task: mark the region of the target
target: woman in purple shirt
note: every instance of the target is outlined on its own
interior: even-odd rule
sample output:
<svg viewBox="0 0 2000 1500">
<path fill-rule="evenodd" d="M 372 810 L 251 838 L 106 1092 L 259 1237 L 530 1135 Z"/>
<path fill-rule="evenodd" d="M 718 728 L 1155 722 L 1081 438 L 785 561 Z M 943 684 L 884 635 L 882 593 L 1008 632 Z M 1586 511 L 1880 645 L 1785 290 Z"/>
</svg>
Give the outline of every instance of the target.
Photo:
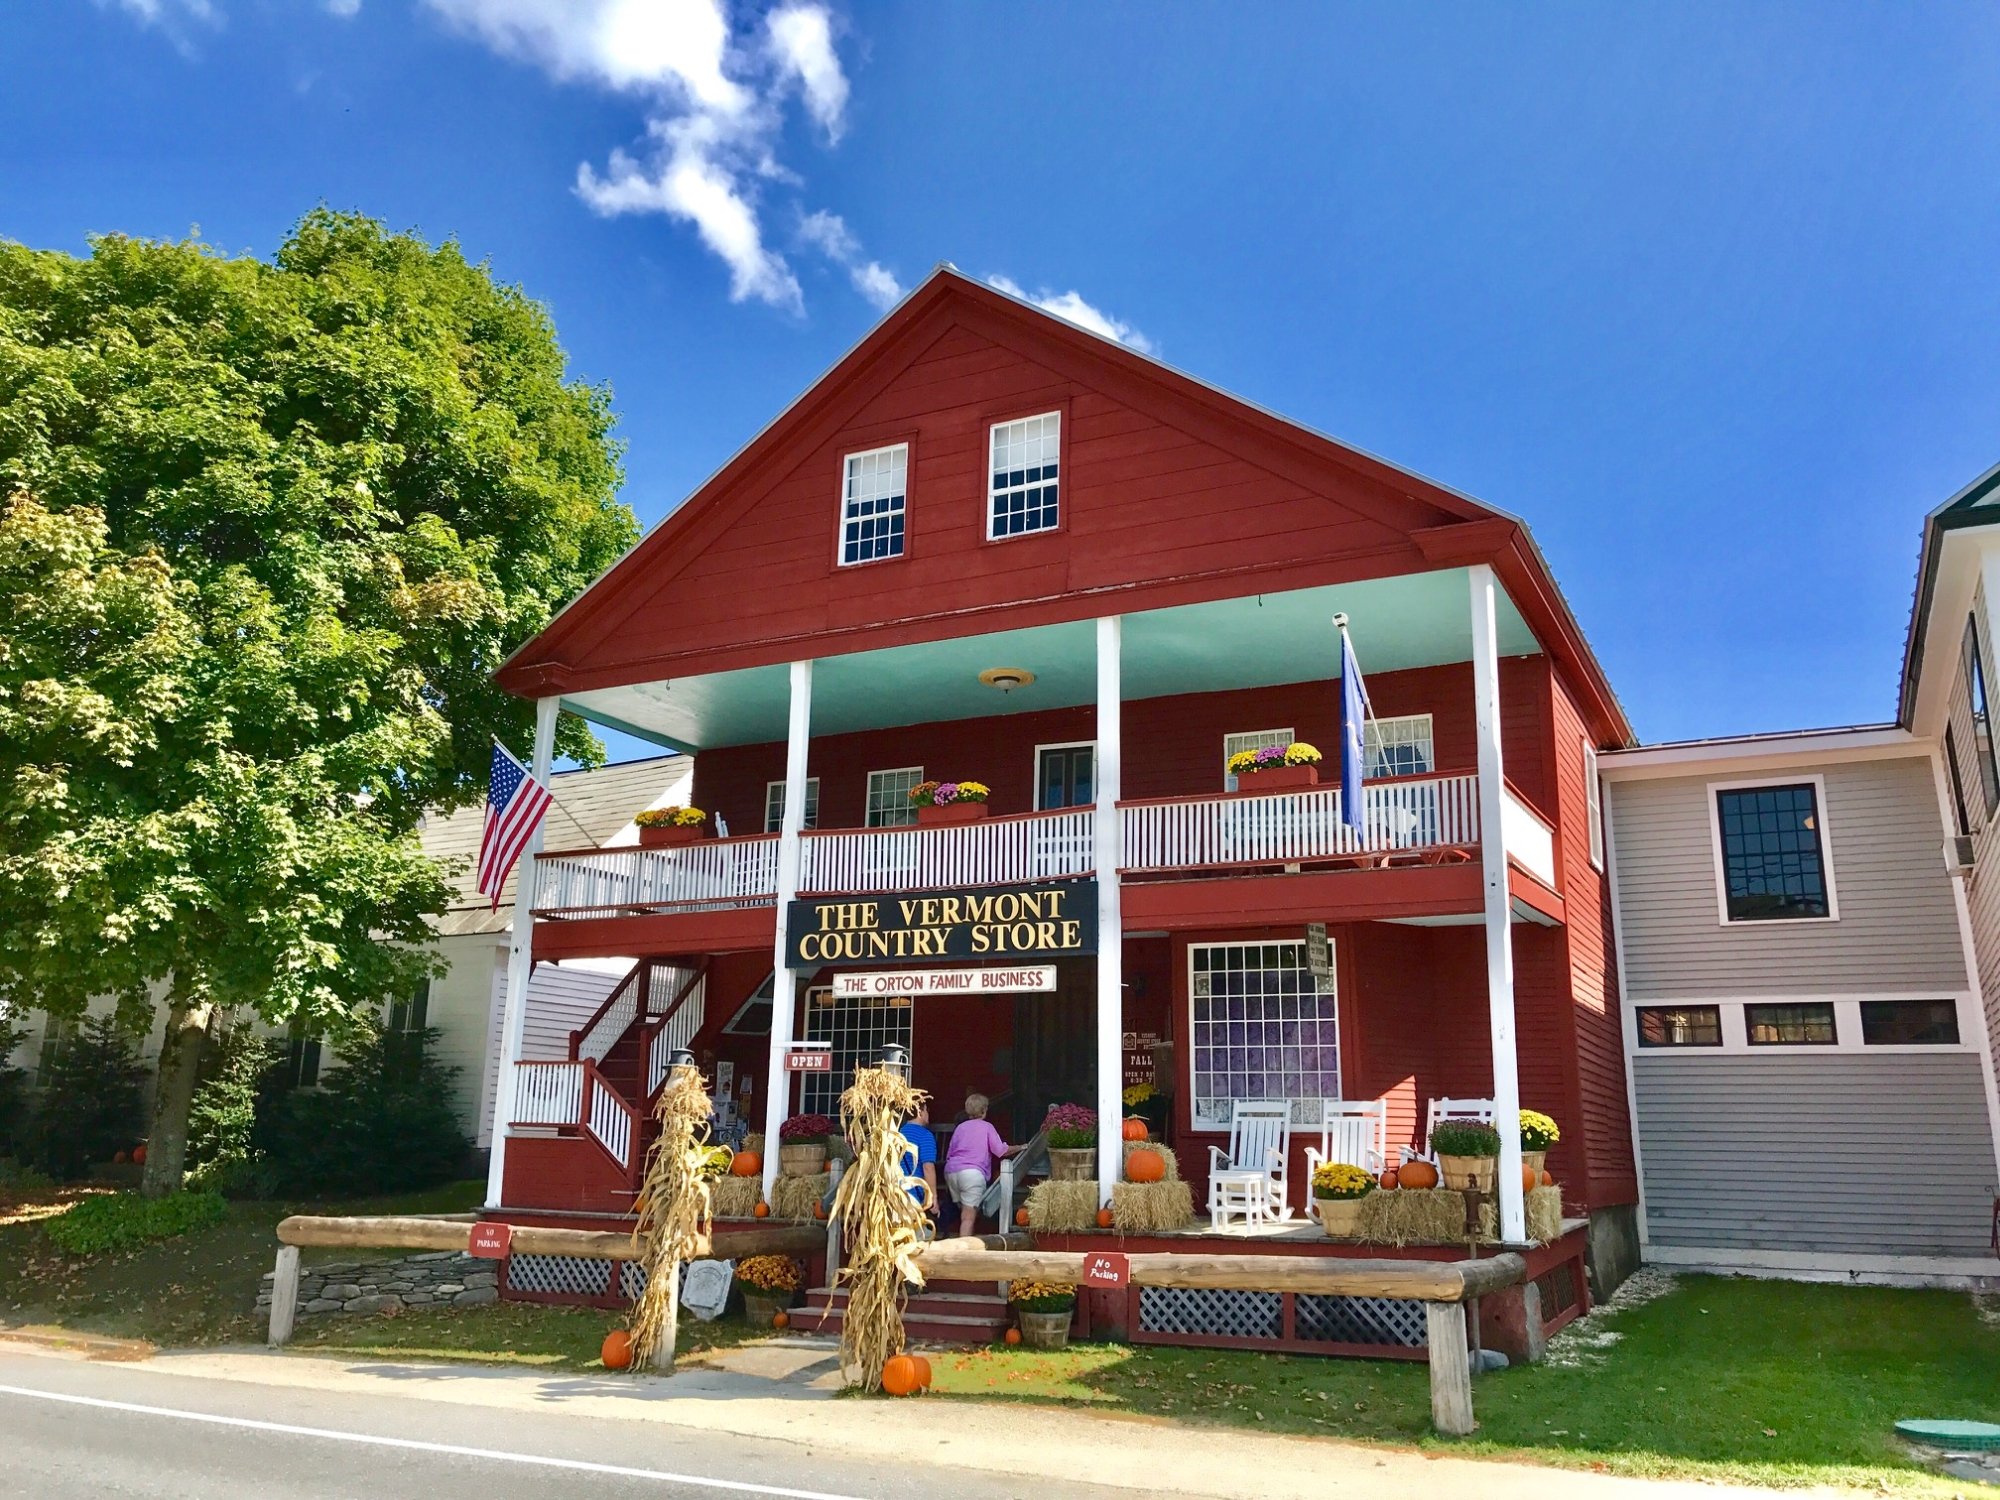
<svg viewBox="0 0 2000 1500">
<path fill-rule="evenodd" d="M 964 1111 L 967 1118 L 953 1129 L 945 1159 L 945 1177 L 960 1211 L 960 1237 L 974 1235 L 979 1206 L 998 1162 L 1022 1148 L 1009 1146 L 986 1119 L 990 1101 L 982 1094 L 970 1093 L 965 1100 Z"/>
</svg>

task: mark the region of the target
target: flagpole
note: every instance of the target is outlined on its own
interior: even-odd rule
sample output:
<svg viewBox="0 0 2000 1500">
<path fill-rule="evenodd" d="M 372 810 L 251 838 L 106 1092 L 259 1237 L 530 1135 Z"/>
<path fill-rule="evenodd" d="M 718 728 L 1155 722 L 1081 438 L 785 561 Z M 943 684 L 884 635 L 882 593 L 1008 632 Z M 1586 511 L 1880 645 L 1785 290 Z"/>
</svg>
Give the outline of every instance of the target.
<svg viewBox="0 0 2000 1500">
<path fill-rule="evenodd" d="M 1340 821 L 1359 844 L 1365 846 L 1367 835 L 1363 794 L 1365 774 L 1365 724 L 1372 711 L 1349 633 L 1349 616 L 1343 611 L 1330 617 L 1339 637 L 1341 665 L 1341 742 L 1340 775 L 1341 802 Z"/>
</svg>

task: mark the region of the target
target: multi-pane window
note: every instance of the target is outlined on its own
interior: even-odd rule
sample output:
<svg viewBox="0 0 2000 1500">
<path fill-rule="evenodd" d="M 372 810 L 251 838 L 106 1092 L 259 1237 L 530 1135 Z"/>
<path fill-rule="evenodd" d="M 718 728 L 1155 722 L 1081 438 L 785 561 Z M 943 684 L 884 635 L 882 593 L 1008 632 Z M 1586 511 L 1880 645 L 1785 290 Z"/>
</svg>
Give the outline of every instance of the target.
<svg viewBox="0 0 2000 1500">
<path fill-rule="evenodd" d="M 277 1065 L 278 1079 L 284 1084 L 297 1087 L 312 1087 L 318 1084 L 322 1058 L 322 1045 L 319 1039 L 308 1034 L 303 1021 L 295 1019 L 291 1024 L 285 1041 L 283 1059 Z"/>
<path fill-rule="evenodd" d="M 1960 1036 L 1956 1001 L 1948 999 L 1903 1001 L 1864 1001 L 1859 1004 L 1863 1039 L 1865 1045 L 1958 1045 Z"/>
<path fill-rule="evenodd" d="M 1365 775 L 1368 779 L 1429 774 L 1434 768 L 1432 715 L 1369 719 L 1364 728 Z"/>
<path fill-rule="evenodd" d="M 1061 413 L 1051 413 L 993 426 L 990 438 L 989 538 L 996 539 L 1056 528 L 1059 523 L 1058 480 Z"/>
<path fill-rule="evenodd" d="M 1969 836 L 1973 830 L 1962 774 L 1955 726 L 1947 721 L 1944 738 L 1945 760 L 1953 802 L 1956 833 Z"/>
<path fill-rule="evenodd" d="M 1814 783 L 1723 789 L 1716 791 L 1722 880 L 1728 922 L 1830 917 L 1831 913 L 1820 812 Z"/>
<path fill-rule="evenodd" d="M 1193 1115 L 1196 1128 L 1226 1128 L 1237 1100 L 1290 1100 L 1295 1124 L 1317 1123 L 1322 1100 L 1341 1098 L 1336 987 L 1331 976 L 1317 979 L 1310 969 L 1305 941 L 1200 944 L 1190 947 L 1191 1035 L 1193 1050 Z"/>
<path fill-rule="evenodd" d="M 35 1071 L 35 1087 L 47 1088 L 54 1079 L 55 1071 L 65 1045 L 76 1033 L 77 1023 L 73 1020 L 47 1016 L 41 1039 Z"/>
<path fill-rule="evenodd" d="M 853 1081 L 857 1066 L 877 1064 L 886 1045 L 894 1042 L 909 1050 L 912 1044 L 912 1009 L 909 995 L 838 998 L 829 989 L 813 989 L 807 995 L 803 1041 L 830 1044 L 831 1068 L 827 1072 L 801 1074 L 799 1112 L 839 1115 L 841 1094 Z"/>
<path fill-rule="evenodd" d="M 1599 772 L 1599 756 L 1595 746 L 1586 741 L 1582 746 L 1590 861 L 1593 867 L 1600 870 L 1604 869 L 1605 845 L 1601 782 Z"/>
<path fill-rule="evenodd" d="M 1746 1038 L 1751 1045 L 1833 1045 L 1837 1042 L 1834 1009 L 1831 1002 L 1797 1004 L 1750 1004 L 1745 1007 Z"/>
<path fill-rule="evenodd" d="M 1975 754 L 1979 769 L 1985 817 L 1990 818 L 2000 803 L 2000 762 L 1997 762 L 1988 701 L 1984 658 L 1975 616 L 1968 619 L 1963 645 L 1964 671 L 1970 700 Z"/>
<path fill-rule="evenodd" d="M 902 556 L 905 545 L 908 447 L 907 443 L 846 456 L 843 492 L 840 562 L 846 565 Z"/>
<path fill-rule="evenodd" d="M 423 1032 L 427 1026 L 427 1014 L 431 985 L 431 981 L 427 979 L 418 983 L 408 997 L 390 1002 L 385 1030 L 389 1035 L 402 1035 Z"/>
<path fill-rule="evenodd" d="M 1637 1010 L 1637 1028 L 1639 1045 L 1643 1047 L 1719 1047 L 1722 1043 L 1719 1006 L 1647 1007 Z"/>
<path fill-rule="evenodd" d="M 1295 741 L 1295 733 L 1291 728 L 1234 733 L 1225 736 L 1223 757 L 1225 789 L 1232 792 L 1238 789 L 1240 779 L 1227 773 L 1227 764 L 1237 753 L 1272 747 L 1288 746 Z"/>
<path fill-rule="evenodd" d="M 890 827 L 914 824 L 917 820 L 916 810 L 909 798 L 910 791 L 924 779 L 922 766 L 870 772 L 868 776 L 864 826 L 871 828 Z"/>
<path fill-rule="evenodd" d="M 781 780 L 767 782 L 764 816 L 764 832 L 769 833 L 781 832 L 783 820 L 786 782 Z M 807 829 L 816 829 L 819 809 L 820 787 L 819 777 L 807 779 L 803 825 Z"/>
</svg>

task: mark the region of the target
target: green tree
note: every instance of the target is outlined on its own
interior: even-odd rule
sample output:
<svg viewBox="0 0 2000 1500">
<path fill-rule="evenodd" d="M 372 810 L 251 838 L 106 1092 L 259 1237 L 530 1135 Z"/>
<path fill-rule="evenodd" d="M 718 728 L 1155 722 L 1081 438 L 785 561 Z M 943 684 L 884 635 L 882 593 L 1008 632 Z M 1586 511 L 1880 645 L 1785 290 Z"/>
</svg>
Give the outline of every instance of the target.
<svg viewBox="0 0 2000 1500">
<path fill-rule="evenodd" d="M 491 670 L 632 542 L 607 391 L 570 378 L 547 311 L 461 254 L 353 215 L 309 214 L 268 264 L 198 245 L 102 237 L 86 259 L 0 242 L 0 497 L 0 704 L 0 997 L 73 1017 L 92 995 L 114 996 L 127 1023 L 168 1008 L 145 1185 L 155 1196 L 180 1185 L 190 1098 L 219 1010 L 243 1006 L 278 1024 L 300 1014 L 337 1044 L 427 970 L 425 914 L 440 910 L 446 889 L 414 839 L 423 812 L 466 804 L 483 793 L 491 737 L 524 744 L 533 708 L 496 690 Z M 562 720 L 557 752 L 593 764 L 602 753 L 581 721 Z"/>
<path fill-rule="evenodd" d="M 83 1176 L 91 1168 L 136 1145 L 143 1127 L 143 1070 L 137 1060 L 137 1038 L 111 1014 L 93 1015 L 61 1042 L 27 1131 L 27 1160 L 64 1181 Z"/>
</svg>

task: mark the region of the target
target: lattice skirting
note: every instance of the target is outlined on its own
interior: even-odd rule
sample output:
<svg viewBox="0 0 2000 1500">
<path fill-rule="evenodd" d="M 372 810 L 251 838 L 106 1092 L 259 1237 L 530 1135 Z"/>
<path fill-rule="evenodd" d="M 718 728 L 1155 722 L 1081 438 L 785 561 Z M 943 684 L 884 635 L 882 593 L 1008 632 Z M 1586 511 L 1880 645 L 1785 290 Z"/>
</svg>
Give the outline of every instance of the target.
<svg viewBox="0 0 2000 1500">
<path fill-rule="evenodd" d="M 1390 1349 L 1422 1349 L 1425 1344 L 1425 1314 L 1422 1302 L 1408 1299 L 1299 1295 L 1271 1292 L 1143 1287 L 1139 1291 L 1137 1339 L 1160 1343 L 1183 1339 L 1282 1344 L 1291 1347 L 1319 1344 Z"/>
<path fill-rule="evenodd" d="M 1414 1299 L 1300 1295 L 1294 1298 L 1296 1335 L 1300 1340 L 1353 1344 L 1378 1344 L 1408 1348 L 1426 1347 L 1427 1323 L 1424 1304 Z"/>
<path fill-rule="evenodd" d="M 583 1304 L 618 1308 L 635 1301 L 643 1292 L 648 1278 L 644 1267 L 633 1261 L 610 1261 L 574 1256 L 514 1254 L 505 1263 L 505 1295 L 516 1300 Z M 683 1283 L 691 1263 L 681 1264 Z"/>
</svg>

